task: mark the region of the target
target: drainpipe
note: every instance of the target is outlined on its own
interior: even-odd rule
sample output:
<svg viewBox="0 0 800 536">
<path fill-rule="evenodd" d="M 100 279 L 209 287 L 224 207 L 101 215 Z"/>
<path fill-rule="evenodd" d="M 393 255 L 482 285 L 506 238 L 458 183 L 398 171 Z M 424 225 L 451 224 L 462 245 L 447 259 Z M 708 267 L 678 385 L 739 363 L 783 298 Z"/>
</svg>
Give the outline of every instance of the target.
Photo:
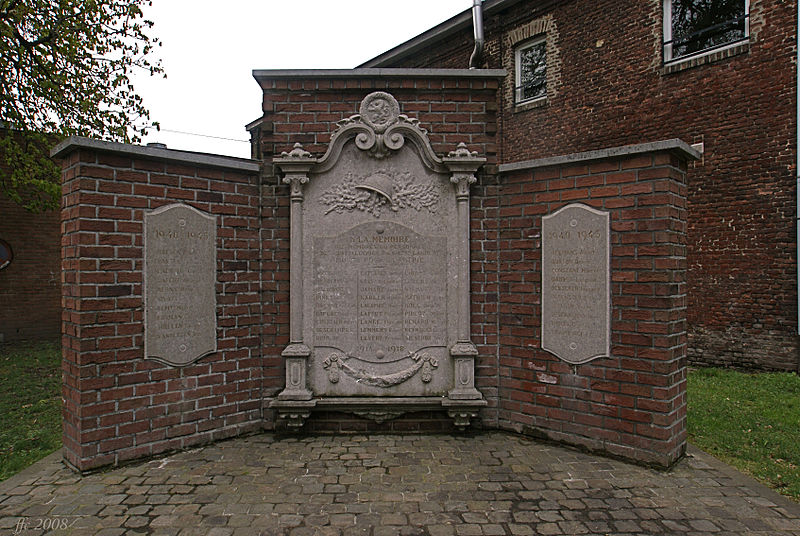
<svg viewBox="0 0 800 536">
<path fill-rule="evenodd" d="M 797 12 L 797 50 L 796 73 L 797 78 L 796 95 L 797 110 L 796 155 L 796 193 L 797 197 L 796 204 L 796 231 L 797 249 L 796 253 L 797 269 L 798 297 L 798 333 L 800 333 L 800 214 L 797 212 L 800 211 L 800 2 L 797 5 L 798 14 Z M 798 358 L 798 371 L 800 371 L 800 355 Z"/>
<path fill-rule="evenodd" d="M 470 58 L 470 63 L 469 68 L 474 69 L 478 68 L 482 62 L 484 46 L 484 34 L 482 8 L 482 0 L 473 0 L 472 17 L 473 15 L 474 36 L 475 42 L 474 49 Z M 800 312 L 800 300 L 797 304 Z"/>
</svg>

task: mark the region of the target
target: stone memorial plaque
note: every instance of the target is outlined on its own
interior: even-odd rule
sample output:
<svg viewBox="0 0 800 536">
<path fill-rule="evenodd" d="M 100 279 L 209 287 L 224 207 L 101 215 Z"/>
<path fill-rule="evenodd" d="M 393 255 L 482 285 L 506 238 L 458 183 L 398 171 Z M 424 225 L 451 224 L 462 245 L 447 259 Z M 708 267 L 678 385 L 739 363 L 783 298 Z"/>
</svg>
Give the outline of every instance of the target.
<svg viewBox="0 0 800 536">
<path fill-rule="evenodd" d="M 610 341 L 610 267 L 609 214 L 580 204 L 571 204 L 542 219 L 542 323 L 541 340 L 542 348 L 572 364 L 578 364 L 609 355 Z"/>
<path fill-rule="evenodd" d="M 371 362 L 392 362 L 427 346 L 445 346 L 447 341 L 446 280 L 446 237 L 425 237 L 402 225 L 384 222 L 362 224 L 336 237 L 315 239 L 314 286 L 314 346 L 333 347 Z"/>
<path fill-rule="evenodd" d="M 456 294 L 451 282 L 456 278 L 447 261 L 454 258 L 453 243 L 448 240 L 448 226 L 453 220 L 452 186 L 447 179 L 425 169 L 411 150 L 400 150 L 393 158 L 394 169 L 352 148 L 345 149 L 341 159 L 349 164 L 346 168 L 321 175 L 307 186 L 309 201 L 305 212 L 308 250 L 307 339 L 313 349 L 311 379 L 314 391 L 331 396 L 405 396 L 410 395 L 441 396 L 452 382 L 452 367 L 447 348 L 452 342 L 453 326 L 447 309 L 453 307 Z"/>
<path fill-rule="evenodd" d="M 413 411 L 445 409 L 458 428 L 465 428 L 487 402 L 474 385 L 474 359 L 478 352 L 470 336 L 470 303 L 469 186 L 477 181 L 474 173 L 486 160 L 461 144 L 441 159 L 417 120 L 401 114 L 398 101 L 386 92 L 375 92 L 364 97 L 358 114 L 339 122 L 324 156 L 315 158 L 299 144 L 275 159 L 290 197 L 290 316 L 289 343 L 282 352 L 286 369 L 286 387 L 270 405 L 290 428 L 300 428 L 314 409 L 346 411 L 380 422 Z"/>
<path fill-rule="evenodd" d="M 174 366 L 183 366 L 216 351 L 216 218 L 186 205 L 168 205 L 144 215 L 144 331 L 145 357 Z"/>
</svg>

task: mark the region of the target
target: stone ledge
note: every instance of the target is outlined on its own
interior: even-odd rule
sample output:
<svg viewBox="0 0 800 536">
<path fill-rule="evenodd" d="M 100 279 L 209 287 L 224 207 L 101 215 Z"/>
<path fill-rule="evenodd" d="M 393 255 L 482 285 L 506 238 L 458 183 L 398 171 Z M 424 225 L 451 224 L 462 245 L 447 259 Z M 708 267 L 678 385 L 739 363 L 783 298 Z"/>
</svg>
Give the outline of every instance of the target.
<svg viewBox="0 0 800 536">
<path fill-rule="evenodd" d="M 748 39 L 745 42 L 741 42 L 703 52 L 686 57 L 680 57 L 665 63 L 662 69 L 662 74 L 667 75 L 676 73 L 699 66 L 713 63 L 738 55 L 748 53 L 750 49 L 750 43 Z"/>
<path fill-rule="evenodd" d="M 670 152 L 688 160 L 697 160 L 701 158 L 702 154 L 680 139 L 671 139 L 662 141 L 622 146 L 613 148 L 590 151 L 558 156 L 502 164 L 498 167 L 500 173 L 585 162 L 613 158 L 632 156 L 640 154 L 658 152 Z"/>
<path fill-rule="evenodd" d="M 302 69 L 252 70 L 253 77 L 260 82 L 268 80 L 287 79 L 324 79 L 329 78 L 349 79 L 372 78 L 434 78 L 501 79 L 508 75 L 505 69 L 439 69 L 401 68 L 357 68 L 355 69 Z"/>
<path fill-rule="evenodd" d="M 135 158 L 141 158 L 171 162 L 178 162 L 192 165 L 213 167 L 252 173 L 258 173 L 260 169 L 260 163 L 254 160 L 227 156 L 170 149 L 112 142 L 77 136 L 71 136 L 54 147 L 51 151 L 51 157 L 60 158 L 76 150 L 85 149 L 127 156 Z"/>
</svg>

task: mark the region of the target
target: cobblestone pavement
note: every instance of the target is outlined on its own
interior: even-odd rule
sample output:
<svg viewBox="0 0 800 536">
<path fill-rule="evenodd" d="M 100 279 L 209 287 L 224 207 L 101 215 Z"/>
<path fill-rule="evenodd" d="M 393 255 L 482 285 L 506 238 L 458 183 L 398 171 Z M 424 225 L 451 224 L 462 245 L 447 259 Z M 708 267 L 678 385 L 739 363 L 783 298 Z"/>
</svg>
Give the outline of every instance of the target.
<svg viewBox="0 0 800 536">
<path fill-rule="evenodd" d="M 81 477 L 62 466 L 58 452 L 0 485 L 0 534 L 195 535 L 368 535 L 571 535 L 575 534 L 630 535 L 800 535 L 800 505 L 787 500 L 694 448 L 671 472 L 655 471 L 500 432 L 471 436 L 356 436 L 279 438 L 266 434 L 233 440 L 151 461 Z"/>
</svg>

